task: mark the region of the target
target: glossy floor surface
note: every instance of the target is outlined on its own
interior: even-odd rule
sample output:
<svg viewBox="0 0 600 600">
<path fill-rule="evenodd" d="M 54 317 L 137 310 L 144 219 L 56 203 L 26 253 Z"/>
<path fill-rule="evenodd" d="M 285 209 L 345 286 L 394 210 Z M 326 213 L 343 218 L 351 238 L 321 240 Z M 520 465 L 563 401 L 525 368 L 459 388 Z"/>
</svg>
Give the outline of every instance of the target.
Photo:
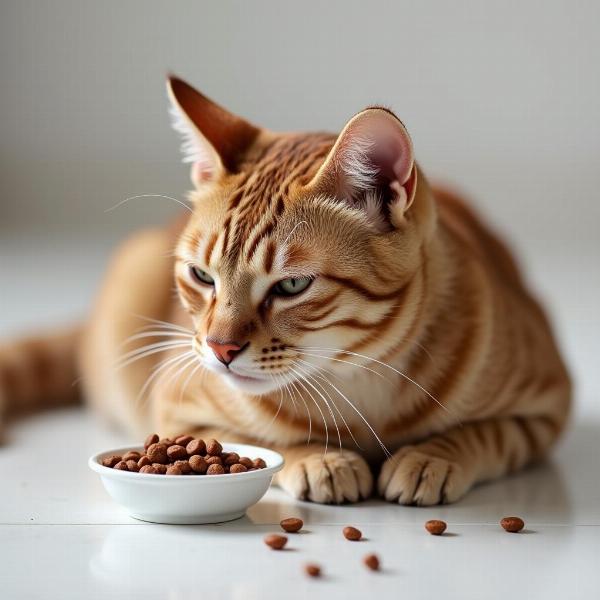
<svg viewBox="0 0 600 600">
<path fill-rule="evenodd" d="M 96 474 L 87 469 L 86 460 L 93 452 L 137 442 L 105 427 L 82 408 L 37 415 L 13 425 L 0 452 L 0 594 L 1 600 L 127 598 L 189 600 L 197 598 L 247 600 L 277 598 L 360 598 L 453 599 L 522 598 L 530 600 L 598 598 L 600 574 L 600 405 L 597 401 L 600 384 L 596 348 L 599 296 L 598 273 L 593 252 L 571 260 L 560 248 L 539 248 L 528 253 L 529 273 L 548 299 L 577 383 L 577 402 L 571 429 L 548 463 L 499 482 L 477 488 L 456 505 L 432 508 L 399 507 L 374 500 L 353 506 L 333 507 L 296 502 L 274 488 L 238 522 L 206 526 L 165 526 L 134 521 L 109 499 Z M 109 244 L 104 238 L 94 246 L 89 239 L 37 237 L 36 248 L 18 236 L 5 235 L 0 241 L 0 277 L 12 283 L 0 293 L 0 337 L 38 323 L 60 321 L 83 311 L 91 296 Z M 305 532 L 291 536 L 287 550 L 275 553 L 261 542 L 266 533 L 277 532 L 279 520 L 289 516 L 299 516 L 305 520 Z M 526 530 L 519 535 L 505 533 L 497 523 L 506 514 L 525 518 Z M 448 533 L 440 538 L 427 535 L 422 524 L 433 517 L 448 521 Z M 357 543 L 345 541 L 340 530 L 348 523 L 360 528 L 366 539 Z M 361 563 L 363 556 L 375 552 L 382 558 L 382 572 L 370 572 Z M 324 577 L 311 580 L 302 571 L 306 562 L 320 563 Z"/>
</svg>

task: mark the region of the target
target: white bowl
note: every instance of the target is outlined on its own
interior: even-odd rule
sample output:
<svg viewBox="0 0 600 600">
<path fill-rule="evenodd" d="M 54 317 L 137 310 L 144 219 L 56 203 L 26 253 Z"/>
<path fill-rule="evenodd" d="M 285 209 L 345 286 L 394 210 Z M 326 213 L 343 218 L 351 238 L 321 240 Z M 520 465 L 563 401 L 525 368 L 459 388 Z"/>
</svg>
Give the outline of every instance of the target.
<svg viewBox="0 0 600 600">
<path fill-rule="evenodd" d="M 260 500 L 269 488 L 273 475 L 283 468 L 284 461 L 281 455 L 271 450 L 249 445 L 223 443 L 224 451 L 254 458 L 262 457 L 268 466 L 263 469 L 235 474 L 211 475 L 188 475 L 172 476 L 122 471 L 106 467 L 101 464 L 102 459 L 111 455 L 122 455 L 130 450 L 144 451 L 138 447 L 120 448 L 92 455 L 88 462 L 90 468 L 99 474 L 106 490 L 113 499 L 127 510 L 132 517 L 144 521 L 173 524 L 194 524 L 215 523 L 233 520 L 242 517 L 248 508 Z"/>
</svg>

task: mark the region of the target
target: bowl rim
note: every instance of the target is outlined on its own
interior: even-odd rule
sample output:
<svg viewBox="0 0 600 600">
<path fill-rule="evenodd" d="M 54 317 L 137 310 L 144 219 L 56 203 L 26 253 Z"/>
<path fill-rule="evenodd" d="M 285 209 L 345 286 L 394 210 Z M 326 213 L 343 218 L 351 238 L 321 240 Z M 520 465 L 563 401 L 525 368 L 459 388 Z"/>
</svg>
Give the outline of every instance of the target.
<svg viewBox="0 0 600 600">
<path fill-rule="evenodd" d="M 187 482 L 192 481 L 204 482 L 203 486 L 218 482 L 241 482 L 273 475 L 282 469 L 285 463 L 283 456 L 279 453 L 271 449 L 247 444 L 222 442 L 224 451 L 236 451 L 243 448 L 252 453 L 256 452 L 256 456 L 268 460 L 259 453 L 271 453 L 270 459 L 275 462 L 262 469 L 240 473 L 228 473 L 212 477 L 193 475 L 166 476 L 161 474 L 143 473 L 118 470 L 102 465 L 99 461 L 104 457 L 113 454 L 123 454 L 128 451 L 143 451 L 143 446 L 139 445 L 121 447 L 96 453 L 89 457 L 88 464 L 90 469 L 103 476 L 150 482 L 172 481 Z"/>
</svg>

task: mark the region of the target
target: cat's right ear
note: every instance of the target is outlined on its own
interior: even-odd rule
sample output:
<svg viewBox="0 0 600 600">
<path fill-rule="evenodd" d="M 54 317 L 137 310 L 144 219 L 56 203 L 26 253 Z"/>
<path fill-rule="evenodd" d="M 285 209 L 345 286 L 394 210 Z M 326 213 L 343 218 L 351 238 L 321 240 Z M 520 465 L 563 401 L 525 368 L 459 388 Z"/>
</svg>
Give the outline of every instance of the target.
<svg viewBox="0 0 600 600">
<path fill-rule="evenodd" d="M 183 137 L 182 149 L 184 162 L 192 163 L 191 178 L 194 185 L 200 186 L 204 183 L 217 180 L 228 172 L 235 172 L 240 158 L 256 138 L 260 130 L 243 119 L 229 112 L 200 93 L 187 83 L 175 76 L 168 76 L 167 81 L 167 93 L 170 101 L 174 127 Z"/>
</svg>

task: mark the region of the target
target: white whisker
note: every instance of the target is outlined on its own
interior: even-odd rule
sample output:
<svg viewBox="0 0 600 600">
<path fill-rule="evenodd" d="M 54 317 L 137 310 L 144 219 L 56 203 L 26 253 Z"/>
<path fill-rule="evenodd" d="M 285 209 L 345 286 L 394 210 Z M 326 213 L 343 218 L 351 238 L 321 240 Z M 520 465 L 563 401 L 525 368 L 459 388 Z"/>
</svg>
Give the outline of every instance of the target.
<svg viewBox="0 0 600 600">
<path fill-rule="evenodd" d="M 104 211 L 106 213 L 110 212 L 118 208 L 127 202 L 131 200 L 142 198 L 154 197 L 158 197 L 174 201 L 185 208 L 191 213 L 193 214 L 192 208 L 179 199 L 168 196 L 161 194 L 141 194 L 126 198 L 122 200 L 113 206 L 109 208 Z"/>
</svg>

